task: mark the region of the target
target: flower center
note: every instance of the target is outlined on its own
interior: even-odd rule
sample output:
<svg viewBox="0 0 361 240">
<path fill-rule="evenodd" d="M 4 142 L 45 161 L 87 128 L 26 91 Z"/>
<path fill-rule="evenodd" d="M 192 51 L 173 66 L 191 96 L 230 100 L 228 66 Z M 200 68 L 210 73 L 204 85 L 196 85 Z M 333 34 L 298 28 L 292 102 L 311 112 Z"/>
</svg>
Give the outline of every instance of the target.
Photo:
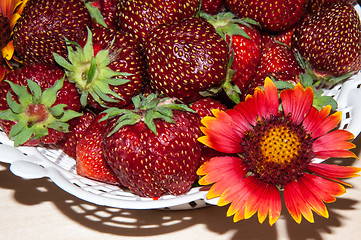
<svg viewBox="0 0 361 240">
<path fill-rule="evenodd" d="M 288 182 L 296 179 L 301 176 L 314 156 L 312 149 L 312 145 L 313 141 L 309 134 L 306 133 L 301 125 L 295 125 L 287 119 L 277 116 L 269 119 L 259 121 L 253 129 L 247 133 L 243 140 L 244 150 L 243 158 L 249 169 L 251 174 L 255 174 L 263 181 L 274 184 L 281 188 Z"/>
<path fill-rule="evenodd" d="M 272 162 L 282 164 L 288 163 L 298 155 L 298 152 L 301 146 L 298 136 L 290 128 L 283 126 L 275 126 L 268 129 L 268 131 L 264 133 L 263 139 L 259 141 L 260 150 L 263 154 L 264 160 L 267 162 Z"/>
</svg>

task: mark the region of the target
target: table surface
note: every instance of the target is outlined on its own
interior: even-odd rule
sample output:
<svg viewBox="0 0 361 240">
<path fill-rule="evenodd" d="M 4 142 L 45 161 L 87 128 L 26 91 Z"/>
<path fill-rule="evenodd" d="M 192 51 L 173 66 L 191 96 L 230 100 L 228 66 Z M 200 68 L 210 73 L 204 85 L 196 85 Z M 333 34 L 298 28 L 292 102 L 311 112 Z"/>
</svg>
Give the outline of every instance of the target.
<svg viewBox="0 0 361 240">
<path fill-rule="evenodd" d="M 260 225 L 255 214 L 251 219 L 233 223 L 232 218 L 226 217 L 227 207 L 211 206 L 199 209 L 178 211 L 148 210 L 128 210 L 105 207 L 92 204 L 79 199 L 63 191 L 46 178 L 27 180 L 17 177 L 10 172 L 8 164 L 0 163 L 0 227 L 1 239 L 53 240 L 110 239 L 168 239 L 229 239 L 236 240 L 240 239 L 255 240 L 259 239 L 276 240 L 282 239 L 303 240 L 309 239 L 324 240 L 360 239 L 361 231 L 361 177 L 345 180 L 354 187 L 347 188 L 347 192 L 333 203 L 327 205 L 330 217 L 326 219 L 314 214 L 315 223 L 309 223 L 304 218 L 300 225 L 294 222 L 284 207 L 280 218 L 274 226 L 269 226 L 267 220 Z M 361 167 L 361 160 L 344 159 L 345 165 Z M 354 151 L 361 159 L 361 138 L 360 136 L 353 142 L 358 146 Z"/>
</svg>

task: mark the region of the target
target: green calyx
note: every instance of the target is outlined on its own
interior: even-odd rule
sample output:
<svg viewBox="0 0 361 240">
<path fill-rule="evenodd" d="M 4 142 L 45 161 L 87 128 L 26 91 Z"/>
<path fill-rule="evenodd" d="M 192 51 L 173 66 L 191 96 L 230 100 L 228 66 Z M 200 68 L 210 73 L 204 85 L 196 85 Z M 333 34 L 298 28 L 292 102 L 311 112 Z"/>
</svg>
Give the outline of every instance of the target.
<svg viewBox="0 0 361 240">
<path fill-rule="evenodd" d="M 9 81 L 7 81 L 20 102 L 18 104 L 14 99 L 15 97 L 9 91 L 7 94 L 7 102 L 10 108 L 0 112 L 0 119 L 16 122 L 11 129 L 9 134 L 9 138 L 14 141 L 14 145 L 17 146 L 21 145 L 31 139 L 37 139 L 48 135 L 48 129 L 51 128 L 61 132 L 68 132 L 69 124 L 66 123 L 71 119 L 82 115 L 80 113 L 70 110 L 64 110 L 65 104 L 58 104 L 53 106 L 56 100 L 58 91 L 62 88 L 65 77 L 56 81 L 52 87 L 42 91 L 39 85 L 33 81 L 28 79 L 27 81 L 27 85 L 30 90 L 30 94 L 27 89 L 26 86 L 15 84 Z"/>
<path fill-rule="evenodd" d="M 171 98 L 167 97 L 163 98 L 159 98 L 156 94 L 152 93 L 146 97 L 140 94 L 132 98 L 132 101 L 134 105 L 134 109 L 133 110 L 114 108 L 109 108 L 102 112 L 106 115 L 100 120 L 103 121 L 109 119 L 116 116 L 120 116 L 117 121 L 117 123 L 113 130 L 109 134 L 109 136 L 117 131 L 124 126 L 129 125 L 133 125 L 140 121 L 144 122 L 150 130 L 157 134 L 156 126 L 154 122 L 155 119 L 162 119 L 169 123 L 176 123 L 173 119 L 173 110 L 179 110 L 191 112 L 195 113 L 195 111 L 190 108 L 186 105 L 178 102 L 179 100 L 175 98 Z"/>
<path fill-rule="evenodd" d="M 230 36 L 237 35 L 238 35 L 251 39 L 251 38 L 244 30 L 239 27 L 239 24 L 246 26 L 250 28 L 252 24 L 253 25 L 259 26 L 259 24 L 255 21 L 249 18 L 238 18 L 233 14 L 230 12 L 223 12 L 219 13 L 216 15 L 211 15 L 201 12 L 200 16 L 207 20 L 210 24 L 212 24 L 218 33 L 219 35 L 223 37 L 223 39 L 226 39 L 226 35 Z"/>
<path fill-rule="evenodd" d="M 81 103 L 84 108 L 87 104 L 87 100 L 89 95 L 102 106 L 105 107 L 104 103 L 109 102 L 117 102 L 123 98 L 112 90 L 111 90 L 110 86 L 118 86 L 126 83 L 130 80 L 120 78 L 120 76 L 128 76 L 133 74 L 122 72 L 118 72 L 111 70 L 108 66 L 111 61 L 109 55 L 109 49 L 100 50 L 94 57 L 94 52 L 92 40 L 92 32 L 88 29 L 87 41 L 83 49 L 78 43 L 66 40 L 69 61 L 55 53 L 53 55 L 56 62 L 65 69 L 69 81 L 75 84 L 81 94 Z M 73 48 L 74 45 L 75 51 Z"/>
</svg>

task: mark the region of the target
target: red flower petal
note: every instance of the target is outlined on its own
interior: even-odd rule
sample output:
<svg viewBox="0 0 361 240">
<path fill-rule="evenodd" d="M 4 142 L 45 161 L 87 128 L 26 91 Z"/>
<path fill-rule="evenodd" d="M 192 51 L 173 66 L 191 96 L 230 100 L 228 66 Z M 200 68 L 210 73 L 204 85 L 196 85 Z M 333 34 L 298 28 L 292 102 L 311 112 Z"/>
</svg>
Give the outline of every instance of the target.
<svg viewBox="0 0 361 240">
<path fill-rule="evenodd" d="M 279 102 L 278 91 L 275 85 L 271 79 L 267 77 L 265 80 L 265 84 L 264 85 L 266 101 L 265 103 L 266 107 L 266 115 L 262 115 L 266 118 L 273 115 L 274 116 L 276 116 L 278 113 Z"/>
<path fill-rule="evenodd" d="M 198 169 L 197 174 L 200 175 L 206 175 L 199 180 L 199 184 L 204 185 L 215 183 L 211 188 L 207 194 L 207 198 L 211 199 L 219 196 L 231 186 L 243 179 L 243 178 L 247 172 L 247 170 L 243 163 L 241 159 L 236 157 L 214 157 L 209 161 L 204 164 Z"/>
<path fill-rule="evenodd" d="M 247 219 L 253 216 L 257 211 L 260 205 L 263 204 L 265 205 L 268 204 L 268 199 L 265 199 L 261 197 L 263 196 L 266 186 L 268 185 L 258 180 L 256 181 L 258 182 L 257 184 L 258 186 L 252 192 L 249 196 L 246 203 L 245 208 L 245 215 L 244 213 L 245 219 Z M 263 216 L 260 217 L 263 218 Z"/>
<path fill-rule="evenodd" d="M 322 176 L 333 180 L 336 178 L 347 178 L 359 176 L 357 173 L 361 171 L 361 168 L 347 166 L 329 165 L 331 164 L 310 163 L 307 169 L 312 172 Z"/>
<path fill-rule="evenodd" d="M 300 83 L 297 83 L 294 89 L 288 89 L 281 91 L 280 95 L 282 102 L 285 117 L 289 115 L 292 122 L 297 125 L 301 123 L 305 118 L 308 114 L 311 108 L 313 100 L 313 90 L 309 87 L 304 90 Z"/>
<path fill-rule="evenodd" d="M 303 196 L 299 187 L 298 183 L 296 181 L 292 181 L 284 186 L 284 198 L 285 204 L 289 212 L 293 218 L 297 223 L 300 223 L 302 219 L 302 215 L 310 222 L 314 222 L 313 215 L 310 207 L 306 200 Z"/>
<path fill-rule="evenodd" d="M 245 211 L 244 215 L 246 219 L 250 217 L 258 211 L 258 219 L 260 223 L 263 223 L 269 212 L 269 224 L 272 225 L 277 221 L 281 212 L 281 206 L 282 208 L 280 196 L 278 189 L 273 185 L 265 183 L 258 181 L 258 187 L 249 197 L 245 207 Z"/>
<path fill-rule="evenodd" d="M 253 97 L 251 96 L 249 96 L 245 101 L 238 104 L 234 107 L 234 110 L 238 111 L 240 114 L 244 116 L 247 121 L 250 124 L 254 126 L 257 122 L 257 118 L 258 118 L 256 109 L 254 105 Z M 228 109 L 227 113 L 229 111 Z"/>
<path fill-rule="evenodd" d="M 249 124 L 254 126 L 259 118 L 267 118 L 273 115 L 277 115 L 278 111 L 279 102 L 277 89 L 275 85 L 270 78 L 266 78 L 264 87 L 265 91 L 260 88 L 256 88 L 253 96 L 248 95 L 245 101 L 238 104 L 234 107 L 234 110 L 238 111 L 243 117 L 241 121 L 244 122 L 243 118 L 245 118 Z"/>
<path fill-rule="evenodd" d="M 269 224 L 272 225 L 276 222 L 280 215 L 282 207 L 280 195 L 279 190 L 275 187 L 271 187 L 269 190 L 269 195 L 270 193 L 269 200 Z"/>
<path fill-rule="evenodd" d="M 220 206 L 224 206 L 232 202 L 233 202 L 240 197 L 243 196 L 246 191 L 243 189 L 247 188 L 245 187 L 250 184 L 251 180 L 253 180 L 253 178 L 246 177 L 246 178 L 239 179 L 241 180 L 236 182 L 235 182 L 222 193 L 218 202 L 219 207 Z M 229 216 L 233 215 L 235 212 L 235 211 L 231 213 L 233 214 L 227 215 Z M 231 212 L 231 210 L 228 211 Z"/>
<path fill-rule="evenodd" d="M 297 180 L 298 182 L 299 187 L 302 194 L 309 205 L 316 213 L 323 217 L 328 218 L 328 212 L 326 207 L 322 200 L 318 197 L 317 193 L 314 192 L 307 186 L 310 185 L 305 183 L 305 179 L 302 177 Z"/>
<path fill-rule="evenodd" d="M 236 184 L 232 189 L 233 196 L 229 196 L 234 199 L 231 204 L 227 212 L 227 216 L 231 216 L 231 215 L 235 214 L 233 221 L 236 222 L 245 218 L 245 205 L 248 200 L 250 194 L 258 187 L 260 187 L 256 178 L 257 177 L 249 176 L 251 177 L 246 177 L 242 182 L 244 181 L 244 185 L 243 189 L 238 188 Z"/>
<path fill-rule="evenodd" d="M 238 153 L 242 151 L 242 147 L 240 144 L 241 138 L 229 124 L 229 116 L 224 112 L 220 112 L 217 118 L 213 117 L 204 117 L 202 120 L 202 124 L 206 127 L 201 127 L 201 131 L 206 135 L 201 137 L 198 140 L 207 146 L 212 148 L 218 151 L 226 153 Z"/>
<path fill-rule="evenodd" d="M 351 157 L 358 158 L 355 154 L 347 150 L 354 148 L 355 145 L 348 141 L 354 138 L 353 134 L 345 130 L 339 129 L 328 133 L 320 137 L 314 141 L 313 146 L 313 150 L 317 157 L 325 158 L 332 157 L 340 157 L 342 158 Z"/>
<path fill-rule="evenodd" d="M 323 151 L 332 150 L 349 149 L 355 147 L 355 145 L 349 142 L 348 141 L 354 138 L 353 134 L 345 130 L 340 129 L 327 133 L 327 134 L 320 137 L 314 141 L 313 147 L 314 151 Z"/>
<path fill-rule="evenodd" d="M 315 139 L 323 135 L 324 135 L 333 129 L 337 126 L 341 119 L 342 114 L 341 112 L 337 112 L 331 115 L 328 114 L 330 114 L 331 106 L 329 105 L 318 111 L 316 108 L 312 107 L 308 115 L 304 120 L 303 123 L 303 127 L 304 125 L 306 131 L 311 134 L 311 137 Z"/>
<path fill-rule="evenodd" d="M 337 199 L 333 196 L 339 196 L 345 193 L 346 191 L 345 187 L 340 184 L 337 183 L 318 176 L 316 175 L 305 173 L 302 177 L 297 180 L 307 187 L 323 201 L 327 203 L 330 203 L 335 201 Z"/>
<path fill-rule="evenodd" d="M 228 110 L 225 112 L 231 117 L 232 121 L 231 126 L 232 124 L 233 129 L 236 131 L 240 138 L 242 138 L 243 137 L 245 132 L 252 129 L 252 127 L 250 123 L 248 121 L 244 112 L 242 112 L 232 109 Z"/>
</svg>

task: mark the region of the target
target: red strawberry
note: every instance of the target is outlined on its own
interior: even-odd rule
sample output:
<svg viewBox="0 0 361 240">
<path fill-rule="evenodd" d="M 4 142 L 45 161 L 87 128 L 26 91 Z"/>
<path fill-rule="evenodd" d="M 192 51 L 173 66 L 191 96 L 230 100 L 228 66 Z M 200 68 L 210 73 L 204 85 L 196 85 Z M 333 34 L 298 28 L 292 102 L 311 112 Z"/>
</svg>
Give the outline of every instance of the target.
<svg viewBox="0 0 361 240">
<path fill-rule="evenodd" d="M 139 45 L 128 35 L 118 31 L 98 25 L 96 25 L 92 28 L 92 32 L 88 31 L 88 36 L 79 42 L 80 46 L 76 46 L 76 51 L 69 47 L 69 62 L 56 54 L 54 56 L 57 63 L 65 68 L 69 81 L 74 82 L 82 95 L 81 101 L 83 106 L 89 104 L 92 108 L 100 109 L 111 106 L 122 107 L 130 103 L 132 97 L 141 92 L 146 80 L 146 68 L 143 53 Z"/>
<path fill-rule="evenodd" d="M 202 0 L 201 5 L 201 10 L 206 13 L 209 14 L 213 15 L 218 13 L 223 9 L 224 5 L 224 0 Z"/>
<path fill-rule="evenodd" d="M 347 3 L 352 4 L 356 2 L 356 0 L 309 0 L 308 7 L 308 11 L 312 12 L 310 13 L 315 13 L 320 10 L 323 6 L 330 5 L 337 2 L 343 2 Z"/>
<path fill-rule="evenodd" d="M 240 18 L 250 18 L 256 21 L 261 25 L 262 29 L 270 31 L 281 31 L 291 27 L 301 18 L 306 11 L 308 0 L 273 0 L 269 1 L 253 0 L 226 0 L 226 5 L 230 11 Z"/>
<path fill-rule="evenodd" d="M 148 70 L 150 81 L 152 88 L 169 97 L 175 97 L 187 102 L 193 102 L 201 97 L 200 92 L 219 86 L 225 78 L 227 70 L 228 56 L 228 48 L 224 39 L 218 34 L 213 26 L 204 19 L 195 17 L 175 23 L 156 27 L 149 35 L 145 47 Z"/>
<path fill-rule="evenodd" d="M 168 24 L 194 16 L 197 12 L 200 2 L 199 0 L 178 0 L 174 1 L 152 0 L 148 1 L 130 0 L 125 1 L 118 1 L 117 10 L 118 22 L 119 28 L 128 33 L 143 45 L 149 32 L 159 25 Z"/>
<path fill-rule="evenodd" d="M 290 48 L 284 45 L 277 42 L 272 41 L 264 46 L 262 50 L 262 54 L 260 62 L 256 70 L 256 74 L 254 78 L 250 83 L 246 90 L 242 94 L 242 100 L 249 94 L 253 94 L 254 89 L 259 86 L 263 86 L 264 81 L 266 77 L 273 76 L 277 80 L 282 81 L 293 82 L 297 82 L 299 74 L 303 73 L 303 70 L 299 64 L 294 54 Z"/>
<path fill-rule="evenodd" d="M 206 116 L 213 116 L 212 111 L 214 109 L 222 110 L 223 111 L 227 110 L 227 107 L 217 100 L 210 98 L 201 98 L 190 105 L 190 108 L 197 112 L 198 115 L 202 118 Z"/>
<path fill-rule="evenodd" d="M 272 42 L 265 46 L 262 50 L 262 54 L 260 62 L 257 68 L 257 73 L 255 77 L 256 78 L 262 77 L 268 73 L 275 73 L 282 72 L 291 76 L 295 77 L 302 73 L 303 71 L 292 51 L 290 48 L 284 45 L 277 42 Z"/>
<path fill-rule="evenodd" d="M 234 57 L 231 68 L 235 71 L 234 75 L 232 79 L 233 83 L 236 84 L 241 92 L 245 91 L 248 85 L 252 80 L 256 73 L 256 70 L 261 58 L 261 37 L 259 32 L 256 28 L 249 26 L 245 26 L 240 24 L 239 27 L 244 30 L 249 37 L 250 38 L 239 35 L 232 35 L 232 43 L 231 47 L 234 52 Z M 230 42 L 230 40 L 227 41 Z"/>
<path fill-rule="evenodd" d="M 327 5 L 313 15 L 306 19 L 295 30 L 292 41 L 292 47 L 298 50 L 302 57 L 309 62 L 315 73 L 324 76 L 341 76 L 349 73 L 358 72 L 361 68 L 361 25 L 359 15 L 352 5 L 344 3 L 338 3 L 331 5 Z"/>
<path fill-rule="evenodd" d="M 78 143 L 78 142 L 83 136 L 83 135 L 87 130 L 90 124 L 94 121 L 95 117 L 94 113 L 90 111 L 85 109 L 83 112 L 83 115 L 76 118 L 72 119 L 68 122 L 69 126 L 69 132 L 65 134 L 63 138 L 56 143 L 57 146 L 65 153 L 69 156 L 75 159 L 76 159 L 76 147 Z"/>
<path fill-rule="evenodd" d="M 167 98 L 157 99 L 154 94 L 150 94 L 146 99 L 141 96 L 134 98 L 133 103 L 134 101 L 135 111 L 126 111 L 123 109 L 111 109 L 106 111 L 110 117 L 106 128 L 103 135 L 103 150 L 108 162 L 118 177 L 121 183 L 139 196 L 156 198 L 168 193 L 174 195 L 179 195 L 188 192 L 196 178 L 196 171 L 199 165 L 201 145 L 197 139 L 201 136 L 200 127 L 200 118 L 196 113 L 188 112 L 189 108 L 184 105 L 175 104 L 173 99 Z M 184 109 L 182 110 L 176 110 L 172 111 L 172 109 Z"/>
<path fill-rule="evenodd" d="M 91 18 L 89 13 L 82 0 L 28 0 L 20 18 L 15 26 L 13 37 L 14 47 L 24 63 L 39 62 L 50 63 L 54 63 L 53 52 L 57 53 L 65 57 L 67 53 L 64 37 L 71 41 L 78 41 L 86 32 L 86 26 L 90 26 Z"/>
<path fill-rule="evenodd" d="M 37 63 L 21 67 L 6 75 L 4 80 L 0 83 L 0 125 L 3 131 L 7 133 L 11 139 L 15 141 L 14 145 L 25 145 L 34 146 L 41 143 L 48 144 L 56 143 L 68 130 L 69 126 L 67 122 L 71 119 L 80 115 L 77 111 L 80 109 L 79 95 L 74 85 L 68 82 L 65 78 L 65 74 L 63 70 L 54 66 Z"/>
<path fill-rule="evenodd" d="M 106 124 L 106 121 L 98 121 L 105 115 L 100 113 L 90 125 L 87 130 L 79 141 L 76 147 L 76 169 L 78 174 L 85 177 L 95 180 L 111 184 L 120 185 L 115 174 L 106 161 L 104 157 L 102 148 L 103 144 L 102 139 L 102 133 Z"/>
<path fill-rule="evenodd" d="M 279 42 L 286 45 L 287 46 L 291 47 L 292 36 L 294 32 L 295 28 L 295 26 L 284 31 L 278 32 L 274 34 L 272 34 L 268 32 L 262 31 L 261 34 L 261 38 L 262 46 L 264 47 L 269 44 L 273 42 Z"/>
</svg>

